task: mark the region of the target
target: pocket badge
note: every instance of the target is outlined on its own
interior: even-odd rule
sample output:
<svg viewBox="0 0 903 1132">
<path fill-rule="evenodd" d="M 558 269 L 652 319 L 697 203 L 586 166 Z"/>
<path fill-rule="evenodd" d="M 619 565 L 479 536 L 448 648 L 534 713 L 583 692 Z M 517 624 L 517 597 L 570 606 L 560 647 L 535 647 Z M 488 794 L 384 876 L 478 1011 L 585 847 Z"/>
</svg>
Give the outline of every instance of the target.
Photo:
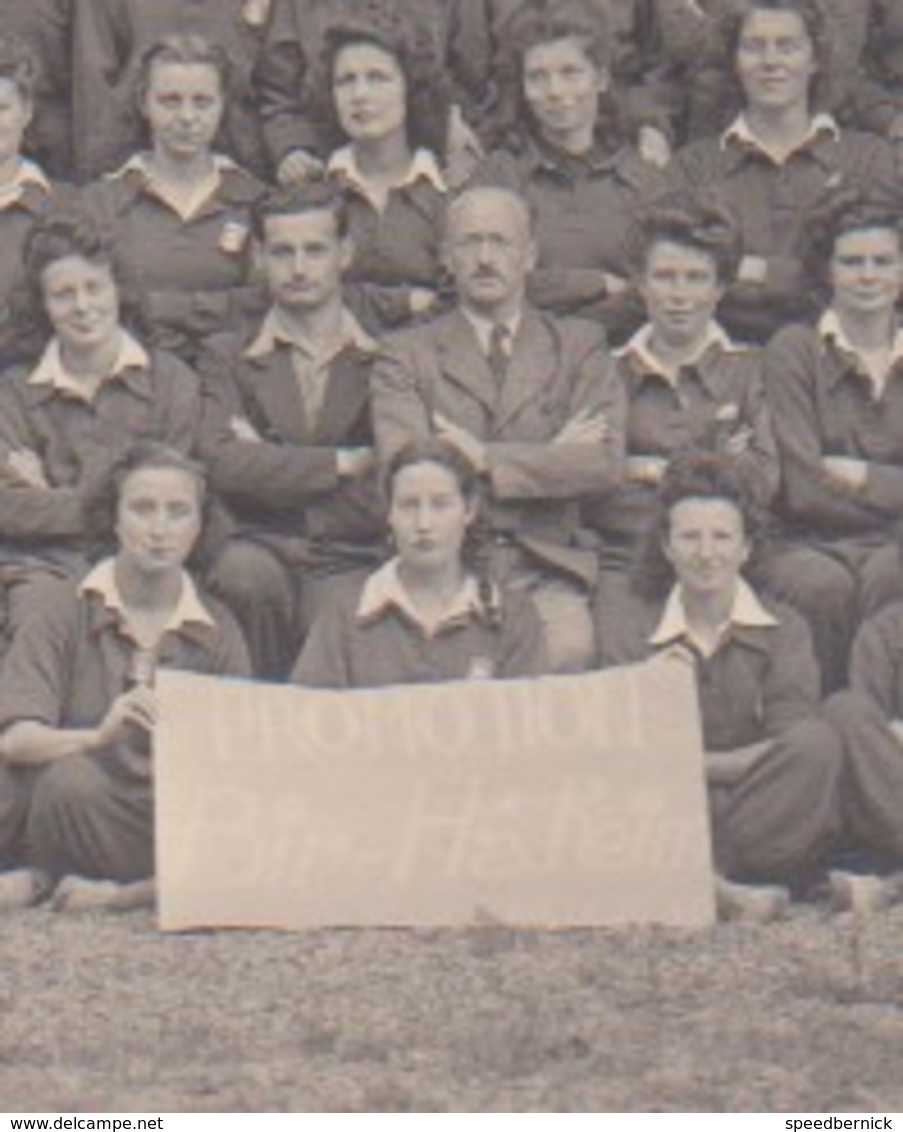
<svg viewBox="0 0 903 1132">
<path fill-rule="evenodd" d="M 262 28 L 267 22 L 271 5 L 270 0 L 243 0 L 241 11 L 242 19 L 250 28 Z"/>
<path fill-rule="evenodd" d="M 219 249 L 224 253 L 230 255 L 236 255 L 242 252 L 247 242 L 249 235 L 249 229 L 247 225 L 238 221 L 227 221 L 221 230 L 218 243 Z"/>
</svg>

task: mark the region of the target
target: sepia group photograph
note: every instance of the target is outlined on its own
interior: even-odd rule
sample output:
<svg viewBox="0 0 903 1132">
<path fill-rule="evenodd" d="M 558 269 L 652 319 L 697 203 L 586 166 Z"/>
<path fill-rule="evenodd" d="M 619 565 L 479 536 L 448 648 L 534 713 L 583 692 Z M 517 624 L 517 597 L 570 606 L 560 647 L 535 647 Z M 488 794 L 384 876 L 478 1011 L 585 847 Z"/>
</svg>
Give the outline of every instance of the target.
<svg viewBox="0 0 903 1132">
<path fill-rule="evenodd" d="M 891 1128 L 903 1101 L 903 0 L 0 0 L 0 1115 L 0 1129 L 184 1129 L 306 1114 L 612 1114 L 615 1128 L 740 1114 L 775 1130 Z"/>
</svg>

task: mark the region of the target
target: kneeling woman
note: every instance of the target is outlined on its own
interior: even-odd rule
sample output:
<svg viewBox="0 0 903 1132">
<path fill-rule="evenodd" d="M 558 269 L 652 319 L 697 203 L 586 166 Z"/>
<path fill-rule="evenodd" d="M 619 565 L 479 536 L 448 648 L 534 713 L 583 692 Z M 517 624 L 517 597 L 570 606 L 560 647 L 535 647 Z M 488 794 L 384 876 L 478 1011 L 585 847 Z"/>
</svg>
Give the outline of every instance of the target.
<svg viewBox="0 0 903 1132">
<path fill-rule="evenodd" d="M 531 676 L 548 671 L 542 628 L 529 598 L 501 591 L 485 577 L 481 564 L 478 475 L 461 454 L 446 441 L 431 439 L 402 448 L 390 463 L 386 478 L 391 536 L 398 554 L 341 600 L 323 610 L 313 626 L 291 677 L 295 683 L 315 687 L 366 687 L 475 678 Z"/>
<path fill-rule="evenodd" d="M 158 666 L 215 674 L 247 675 L 250 671 L 244 641 L 228 613 L 199 594 L 184 566 L 201 533 L 206 487 L 204 469 L 176 451 L 156 443 L 143 442 L 130 449 L 111 472 L 96 500 L 96 514 L 119 544 L 114 556 L 100 560 L 79 584 L 62 582 L 44 591 L 45 601 L 33 610 L 4 659 L 0 697 L 0 863 L 13 870 L 0 879 L 0 904 L 31 903 L 48 894 L 56 906 L 128 906 L 153 894 L 153 791 L 151 769 L 151 737 L 158 713 L 152 684 Z"/>
<path fill-rule="evenodd" d="M 841 760 L 838 738 L 818 718 L 819 676 L 807 627 L 795 612 L 760 598 L 741 574 L 753 551 L 758 523 L 745 482 L 729 459 L 719 454 L 689 454 L 670 463 L 660 488 L 660 514 L 645 570 L 637 579 L 630 600 L 610 612 L 601 637 L 605 665 L 640 661 L 667 650 L 689 660 L 695 671 L 701 718 L 720 905 L 723 914 L 769 918 L 787 906 L 786 886 L 801 887 L 811 880 L 834 836 L 836 784 Z"/>
</svg>

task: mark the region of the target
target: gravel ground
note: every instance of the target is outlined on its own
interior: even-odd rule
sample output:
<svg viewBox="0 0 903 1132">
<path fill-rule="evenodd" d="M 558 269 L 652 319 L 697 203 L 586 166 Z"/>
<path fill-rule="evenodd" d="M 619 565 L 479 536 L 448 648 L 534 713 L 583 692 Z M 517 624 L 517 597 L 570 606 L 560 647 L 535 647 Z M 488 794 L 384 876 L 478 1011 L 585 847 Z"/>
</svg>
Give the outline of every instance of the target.
<svg viewBox="0 0 903 1132">
<path fill-rule="evenodd" d="M 0 920 L 0 1110 L 7 1111 L 721 1111 L 903 1111 L 903 909 L 860 922 L 807 908 L 777 926 L 726 925 L 704 933 L 648 929 L 535 933 L 492 927 L 455 931 L 323 931 L 300 935 L 228 932 L 164 936 L 155 931 L 150 915 L 65 917 L 39 909 Z"/>
</svg>

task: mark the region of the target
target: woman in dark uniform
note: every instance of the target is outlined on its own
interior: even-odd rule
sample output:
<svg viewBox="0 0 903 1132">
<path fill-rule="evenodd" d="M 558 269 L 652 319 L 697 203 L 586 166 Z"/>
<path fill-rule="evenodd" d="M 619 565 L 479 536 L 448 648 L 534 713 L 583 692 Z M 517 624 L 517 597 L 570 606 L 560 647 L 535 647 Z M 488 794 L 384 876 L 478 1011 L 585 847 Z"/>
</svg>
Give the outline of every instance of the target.
<svg viewBox="0 0 903 1132">
<path fill-rule="evenodd" d="M 390 530 L 396 554 L 347 599 L 328 606 L 314 623 L 291 677 L 295 683 L 316 687 L 367 687 L 473 678 L 536 676 L 548 670 L 542 630 L 536 611 L 527 597 L 504 592 L 487 580 L 481 561 L 478 476 L 467 460 L 448 442 L 432 439 L 407 445 L 392 458 L 386 475 Z"/>
<path fill-rule="evenodd" d="M 360 312 L 372 332 L 406 321 L 436 304 L 441 272 L 441 242 L 447 193 L 441 162 L 448 121 L 448 97 L 428 28 L 387 3 L 365 6 L 359 14 L 338 18 L 325 29 L 320 65 L 310 78 L 320 103 L 320 114 L 334 147 L 326 162 L 327 173 L 347 191 L 354 256 L 345 281 L 361 298 Z"/>
<path fill-rule="evenodd" d="M 151 773 L 151 739 L 158 712 L 152 685 L 159 666 L 213 674 L 248 675 L 249 664 L 242 636 L 228 613 L 199 592 L 184 566 L 201 533 L 207 482 L 204 469 L 173 449 L 149 441 L 132 447 L 112 470 L 93 500 L 91 515 L 108 544 L 115 535 L 115 554 L 98 562 L 80 582 L 61 582 L 47 589 L 3 661 L 0 701 L 0 861 L 11 870 L 0 879 L 0 902 L 26 904 L 49 896 L 56 908 L 92 906 L 124 907 L 151 896 L 153 868 L 153 789 Z"/>
<path fill-rule="evenodd" d="M 84 190 L 85 201 L 113 231 L 118 254 L 143 286 L 147 296 L 147 314 L 161 344 L 193 362 L 203 337 L 222 329 L 249 298 L 248 286 L 252 270 L 249 211 L 264 188 L 255 177 L 212 148 L 227 102 L 229 65 L 223 51 L 198 35 L 178 35 L 157 42 L 143 55 L 135 93 L 150 134 L 150 149 L 135 154 L 119 169 Z"/>
<path fill-rule="evenodd" d="M 836 795 L 841 756 L 838 738 L 819 717 L 819 675 L 806 625 L 796 613 L 758 595 L 743 576 L 755 545 L 759 520 L 747 485 L 733 462 L 723 454 L 691 454 L 672 460 L 661 483 L 659 521 L 650 539 L 647 569 L 638 574 L 632 595 L 610 610 L 601 634 L 603 665 L 632 663 L 652 658 L 691 664 L 696 677 L 712 825 L 717 894 L 722 915 L 771 919 L 787 909 L 787 887 L 802 887 L 813 880 L 837 832 Z"/>
<path fill-rule="evenodd" d="M 536 214 L 538 262 L 531 278 L 531 297 L 536 304 L 559 313 L 582 314 L 602 321 L 617 339 L 636 327 L 641 316 L 638 303 L 627 301 L 630 231 L 641 209 L 662 187 L 662 175 L 622 134 L 612 95 L 613 32 L 592 0 L 564 0 L 552 5 L 535 0 L 520 7 L 506 26 L 504 51 L 509 127 L 504 143 L 476 171 L 473 182 L 512 188 L 529 201 Z"/>
</svg>

